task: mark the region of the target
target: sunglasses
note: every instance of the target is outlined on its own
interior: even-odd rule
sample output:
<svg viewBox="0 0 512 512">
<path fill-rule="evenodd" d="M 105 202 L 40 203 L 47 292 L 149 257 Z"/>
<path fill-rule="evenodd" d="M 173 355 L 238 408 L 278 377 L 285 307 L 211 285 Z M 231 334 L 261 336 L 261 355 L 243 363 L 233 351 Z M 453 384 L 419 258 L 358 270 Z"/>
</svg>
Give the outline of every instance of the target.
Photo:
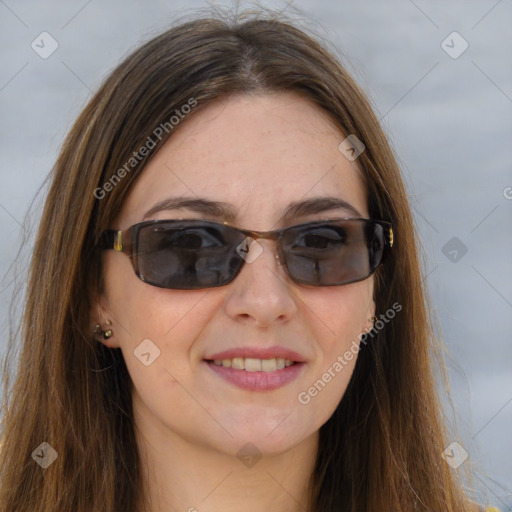
<svg viewBox="0 0 512 512">
<path fill-rule="evenodd" d="M 251 262 L 249 250 L 256 239 L 268 239 L 276 241 L 277 257 L 284 266 L 290 278 L 297 283 L 315 286 L 327 286 L 342 285 L 361 281 L 370 277 L 384 260 L 386 254 L 393 245 L 393 231 L 390 222 L 357 218 L 343 218 L 309 222 L 271 231 L 255 231 L 240 229 L 231 225 L 207 220 L 186 219 L 172 220 L 152 220 L 136 224 L 125 230 L 106 230 L 101 234 L 98 245 L 100 249 L 113 249 L 129 256 L 136 274 L 145 283 L 162 288 L 190 290 L 222 286 L 233 281 L 246 261 Z"/>
</svg>

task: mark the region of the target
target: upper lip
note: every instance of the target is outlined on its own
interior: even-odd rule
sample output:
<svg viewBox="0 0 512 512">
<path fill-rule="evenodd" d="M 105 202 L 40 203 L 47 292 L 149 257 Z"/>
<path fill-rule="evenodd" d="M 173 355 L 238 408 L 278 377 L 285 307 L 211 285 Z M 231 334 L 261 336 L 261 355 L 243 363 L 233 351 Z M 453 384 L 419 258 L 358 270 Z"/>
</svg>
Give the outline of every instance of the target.
<svg viewBox="0 0 512 512">
<path fill-rule="evenodd" d="M 304 362 L 305 358 L 296 352 L 279 346 L 275 346 L 266 348 L 256 347 L 239 347 L 228 349 L 224 351 L 213 354 L 204 358 L 207 360 L 217 360 L 239 358 L 271 359 L 276 358 L 282 358 L 290 360 L 294 362 Z"/>
</svg>

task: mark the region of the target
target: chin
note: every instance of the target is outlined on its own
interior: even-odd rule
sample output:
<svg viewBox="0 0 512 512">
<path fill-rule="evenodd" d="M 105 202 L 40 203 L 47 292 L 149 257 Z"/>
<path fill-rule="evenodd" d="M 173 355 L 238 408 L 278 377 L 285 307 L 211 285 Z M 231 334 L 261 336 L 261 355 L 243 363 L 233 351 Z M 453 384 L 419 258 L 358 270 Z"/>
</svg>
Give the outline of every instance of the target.
<svg viewBox="0 0 512 512">
<path fill-rule="evenodd" d="M 316 429 L 308 430 L 304 429 L 304 424 L 301 426 L 293 424 L 293 422 L 288 423 L 288 419 L 295 415 L 297 412 L 288 413 L 281 413 L 275 417 L 255 419 L 254 416 L 244 417 L 237 421 L 233 418 L 229 424 L 225 424 L 227 429 L 234 438 L 224 439 L 228 444 L 223 443 L 226 451 L 232 455 L 237 454 L 243 446 L 250 451 L 252 446 L 257 453 L 264 455 L 276 455 L 287 451 L 296 446 L 316 432 Z"/>
</svg>

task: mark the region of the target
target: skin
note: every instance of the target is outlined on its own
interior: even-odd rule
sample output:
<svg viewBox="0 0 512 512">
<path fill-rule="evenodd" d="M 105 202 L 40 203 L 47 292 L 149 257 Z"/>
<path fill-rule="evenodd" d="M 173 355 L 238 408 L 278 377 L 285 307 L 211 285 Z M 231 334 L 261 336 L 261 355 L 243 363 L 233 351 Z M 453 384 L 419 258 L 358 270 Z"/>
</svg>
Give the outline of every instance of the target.
<svg viewBox="0 0 512 512">
<path fill-rule="evenodd" d="M 272 510 L 307 511 L 307 485 L 314 466 L 320 427 L 327 421 L 342 398 L 356 362 L 356 356 L 306 406 L 297 401 L 298 394 L 308 389 L 369 327 L 374 311 L 374 278 L 344 286 L 316 287 L 293 283 L 275 257 L 274 241 L 258 240 L 263 252 L 251 263 L 246 263 L 237 278 L 227 286 L 198 290 L 168 290 L 144 284 L 134 273 L 129 257 L 115 251 L 104 252 L 104 291 L 95 308 L 94 322 L 112 321 L 113 337 L 104 344 L 121 349 L 133 382 L 133 405 L 137 439 L 144 465 L 144 483 L 151 501 L 150 511 L 255 512 Z M 125 229 L 143 220 L 144 214 L 157 203 L 171 196 L 199 196 L 232 203 L 237 213 L 235 225 L 252 230 L 268 230 L 284 227 L 278 220 L 289 202 L 322 195 L 343 198 L 368 219 L 365 188 L 356 163 L 348 161 L 337 147 L 345 137 L 318 107 L 292 92 L 267 95 L 235 96 L 215 103 L 191 115 L 150 162 L 125 203 L 112 228 Z M 242 390 L 218 377 L 202 360 L 208 355 L 237 346 L 266 346 L 279 345 L 296 351 L 307 360 L 300 377 L 276 390 L 264 392 Z M 149 338 L 160 349 L 160 356 L 147 367 L 133 353 L 142 340 Z M 187 209 L 155 212 L 149 219 L 204 218 L 219 220 Z M 241 463 L 236 453 L 250 441 L 263 457 L 251 468 Z M 342 208 L 294 219 L 291 224 L 322 219 L 355 216 Z"/>
</svg>

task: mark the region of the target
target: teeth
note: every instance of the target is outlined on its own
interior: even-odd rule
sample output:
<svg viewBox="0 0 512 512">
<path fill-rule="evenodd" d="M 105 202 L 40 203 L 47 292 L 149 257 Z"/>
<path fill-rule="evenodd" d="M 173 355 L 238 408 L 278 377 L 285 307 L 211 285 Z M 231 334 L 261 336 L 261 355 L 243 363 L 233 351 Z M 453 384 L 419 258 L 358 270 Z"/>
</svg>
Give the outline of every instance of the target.
<svg viewBox="0 0 512 512">
<path fill-rule="evenodd" d="M 262 360 L 258 359 L 250 358 L 245 358 L 245 370 L 248 371 L 254 372 L 255 371 L 261 371 L 262 369 Z"/>
<path fill-rule="evenodd" d="M 243 358 L 238 357 L 231 359 L 215 360 L 213 361 L 215 365 L 230 368 L 230 367 L 237 370 L 243 370 L 251 372 L 263 371 L 264 372 L 271 372 L 285 368 L 294 364 L 294 362 L 290 360 L 282 358 L 265 359 L 249 358 Z"/>
<path fill-rule="evenodd" d="M 273 359 L 261 360 L 261 370 L 267 372 L 275 371 L 277 368 L 276 358 Z"/>
<path fill-rule="evenodd" d="M 242 370 L 245 368 L 245 364 L 244 358 L 233 358 L 231 367 L 234 369 Z"/>
</svg>

